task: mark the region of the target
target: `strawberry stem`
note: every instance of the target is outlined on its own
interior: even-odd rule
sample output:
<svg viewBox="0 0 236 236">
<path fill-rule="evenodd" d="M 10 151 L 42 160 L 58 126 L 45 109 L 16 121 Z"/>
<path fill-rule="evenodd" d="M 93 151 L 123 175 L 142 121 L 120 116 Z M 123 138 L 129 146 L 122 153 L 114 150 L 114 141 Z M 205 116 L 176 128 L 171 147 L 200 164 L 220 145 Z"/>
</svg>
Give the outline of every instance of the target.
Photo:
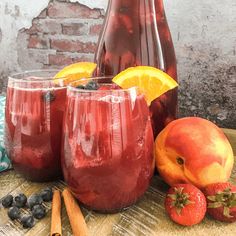
<svg viewBox="0 0 236 236">
<path fill-rule="evenodd" d="M 185 206 L 190 204 L 194 204 L 194 202 L 189 200 L 190 197 L 188 193 L 185 193 L 183 192 L 184 188 L 182 187 L 180 188 L 174 188 L 174 194 L 168 194 L 167 196 L 171 198 L 173 200 L 172 203 L 172 207 L 175 207 L 176 209 L 177 214 L 180 215 L 182 210 Z"/>
<path fill-rule="evenodd" d="M 235 207 L 236 205 L 236 192 L 232 192 L 231 188 L 227 188 L 223 191 L 217 192 L 215 195 L 211 196 L 206 196 L 208 197 L 206 198 L 212 202 L 208 203 L 208 208 L 216 208 L 223 207 L 223 215 L 229 218 L 233 217 L 230 214 L 230 208 Z"/>
</svg>

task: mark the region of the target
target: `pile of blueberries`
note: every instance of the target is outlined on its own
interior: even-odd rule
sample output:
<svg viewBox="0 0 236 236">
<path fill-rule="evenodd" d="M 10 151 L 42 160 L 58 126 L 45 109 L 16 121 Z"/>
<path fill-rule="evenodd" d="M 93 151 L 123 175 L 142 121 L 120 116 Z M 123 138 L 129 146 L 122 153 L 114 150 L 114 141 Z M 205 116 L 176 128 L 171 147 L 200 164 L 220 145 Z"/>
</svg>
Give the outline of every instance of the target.
<svg viewBox="0 0 236 236">
<path fill-rule="evenodd" d="M 97 90 L 99 89 L 99 85 L 96 81 L 92 80 L 93 81 L 89 81 L 86 85 L 79 85 L 75 88 L 86 90 Z M 52 102 L 56 99 L 55 95 L 53 91 L 47 91 L 42 95 L 42 99 L 46 102 Z"/>
<path fill-rule="evenodd" d="M 98 90 L 99 89 L 99 85 L 96 81 L 92 80 L 90 81 L 85 85 L 79 85 L 75 88 L 81 89 L 88 90 Z"/>
<path fill-rule="evenodd" d="M 37 219 L 41 219 L 45 217 L 46 215 L 46 209 L 43 205 L 42 206 L 43 202 L 48 202 L 52 201 L 53 193 L 52 188 L 44 188 L 40 193 L 31 195 L 32 196 L 28 197 L 28 200 L 25 194 L 21 193 L 14 197 L 10 194 L 4 197 L 1 201 L 3 207 L 5 208 L 9 208 L 8 211 L 8 215 L 11 220 L 18 220 L 22 224 L 24 228 L 31 228 L 35 225 L 35 221 L 34 218 Z M 22 215 L 21 212 L 21 208 L 29 209 L 30 213 Z"/>
</svg>

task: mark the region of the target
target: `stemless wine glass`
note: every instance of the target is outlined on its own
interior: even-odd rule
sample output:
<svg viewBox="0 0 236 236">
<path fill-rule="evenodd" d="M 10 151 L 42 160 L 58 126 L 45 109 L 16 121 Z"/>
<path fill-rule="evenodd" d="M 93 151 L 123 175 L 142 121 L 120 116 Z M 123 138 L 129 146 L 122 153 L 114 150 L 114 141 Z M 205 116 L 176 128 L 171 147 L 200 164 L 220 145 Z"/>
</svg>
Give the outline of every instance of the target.
<svg viewBox="0 0 236 236">
<path fill-rule="evenodd" d="M 79 84 L 87 84 L 86 80 L 73 82 L 67 89 L 67 100 L 63 131 L 62 158 L 62 167 L 65 180 L 75 197 L 88 208 L 102 212 L 116 212 L 133 204 L 142 196 L 148 187 L 154 170 L 153 146 L 153 136 L 148 107 L 143 95 L 138 93 L 136 88 L 124 89 L 117 89 L 113 84 L 99 83 L 107 78 L 91 78 L 89 84 L 92 89 L 97 88 L 92 83 L 98 83 L 98 90 L 86 90 Z"/>
<path fill-rule="evenodd" d="M 63 80 L 58 79 L 55 83 L 52 77 L 58 72 L 53 70 L 40 70 L 38 71 L 30 71 L 14 75 L 9 77 L 7 92 L 5 119 L 5 142 L 6 150 L 12 162 L 14 169 L 23 175 L 26 179 L 37 182 L 50 181 L 62 176 L 60 161 L 61 138 L 63 117 L 64 113 L 66 96 L 66 88 L 63 84 Z"/>
</svg>

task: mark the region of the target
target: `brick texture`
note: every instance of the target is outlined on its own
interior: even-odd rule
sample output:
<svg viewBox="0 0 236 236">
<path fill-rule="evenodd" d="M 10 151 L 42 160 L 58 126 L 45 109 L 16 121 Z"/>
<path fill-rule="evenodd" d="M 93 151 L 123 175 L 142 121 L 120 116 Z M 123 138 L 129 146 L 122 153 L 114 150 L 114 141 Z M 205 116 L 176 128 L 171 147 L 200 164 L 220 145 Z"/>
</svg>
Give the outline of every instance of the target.
<svg viewBox="0 0 236 236">
<path fill-rule="evenodd" d="M 73 61 L 71 57 L 67 56 L 62 54 L 63 55 L 57 54 L 58 55 L 49 54 L 49 64 L 59 66 L 67 65 L 73 63 Z"/>
<path fill-rule="evenodd" d="M 97 9 L 91 9 L 79 3 L 72 3 L 65 0 L 51 0 L 48 5 L 47 8 L 43 9 L 41 13 L 33 19 L 32 26 L 28 29 L 23 29 L 18 32 L 18 36 L 17 45 L 19 58 L 18 59 L 20 66 L 24 69 L 51 68 L 60 67 L 79 61 L 92 61 L 96 46 L 99 34 L 102 28 L 102 24 L 104 16 L 103 10 Z"/>
<path fill-rule="evenodd" d="M 36 35 L 30 35 L 29 39 L 28 48 L 44 49 L 47 49 L 49 47 L 49 43 L 48 39 L 43 37 L 44 36 Z"/>
<path fill-rule="evenodd" d="M 68 40 L 51 40 L 51 48 L 61 52 L 76 52 L 93 53 L 96 49 L 96 43 L 88 42 L 83 42 L 76 40 L 78 41 Z"/>
<path fill-rule="evenodd" d="M 62 33 L 66 35 L 86 35 L 88 32 L 88 24 L 84 23 L 66 23 L 68 24 L 64 23 L 66 24 L 62 24 Z"/>
<path fill-rule="evenodd" d="M 90 28 L 90 34 L 93 35 L 99 35 L 99 34 L 102 29 L 102 24 L 93 24 L 95 25 L 91 25 Z"/>
<path fill-rule="evenodd" d="M 81 4 L 79 8 L 77 3 L 64 2 L 54 1 L 53 2 L 49 4 L 48 11 L 48 16 L 51 18 L 78 18 L 76 17 L 80 16 L 80 18 L 88 19 L 93 18 L 91 19 L 96 19 L 102 17 L 100 11 L 96 10 L 95 11 L 85 6 L 82 5 Z"/>
</svg>

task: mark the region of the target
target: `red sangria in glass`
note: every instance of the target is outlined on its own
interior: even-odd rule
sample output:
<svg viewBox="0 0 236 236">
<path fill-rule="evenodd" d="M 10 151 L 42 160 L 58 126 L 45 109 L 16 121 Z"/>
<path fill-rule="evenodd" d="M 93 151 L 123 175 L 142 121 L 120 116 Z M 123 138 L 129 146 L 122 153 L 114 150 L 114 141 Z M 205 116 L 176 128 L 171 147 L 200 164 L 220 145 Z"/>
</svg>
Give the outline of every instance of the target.
<svg viewBox="0 0 236 236">
<path fill-rule="evenodd" d="M 57 71 L 31 71 L 9 77 L 7 92 L 5 119 L 5 143 L 6 149 L 15 170 L 23 175 L 28 180 L 40 182 L 53 180 L 61 176 L 60 154 L 61 144 L 62 123 L 65 105 L 66 93 L 66 88 L 59 79 L 54 83 L 53 77 Z"/>
<path fill-rule="evenodd" d="M 121 89 L 110 83 L 101 83 L 104 79 L 95 78 L 88 81 L 77 81 L 71 84 L 67 90 L 67 100 L 64 123 L 62 151 L 62 167 L 65 180 L 75 197 L 82 203 L 89 208 L 102 212 L 115 212 L 134 204 L 144 193 L 148 187 L 154 170 L 153 145 L 153 135 L 151 123 L 149 115 L 149 109 L 143 95 L 138 93 L 137 88 Z"/>
</svg>

